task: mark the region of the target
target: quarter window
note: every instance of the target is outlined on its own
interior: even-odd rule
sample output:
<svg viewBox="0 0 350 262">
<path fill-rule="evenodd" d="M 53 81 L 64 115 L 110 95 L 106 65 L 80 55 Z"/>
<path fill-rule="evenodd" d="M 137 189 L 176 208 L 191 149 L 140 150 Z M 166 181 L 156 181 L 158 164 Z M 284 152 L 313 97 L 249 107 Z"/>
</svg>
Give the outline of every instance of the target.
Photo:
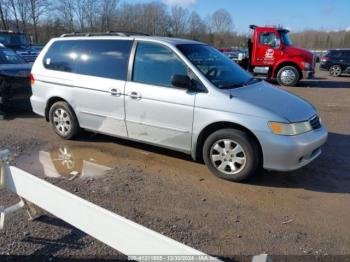
<svg viewBox="0 0 350 262">
<path fill-rule="evenodd" d="M 133 81 L 152 85 L 156 85 L 168 87 L 172 87 L 172 77 L 175 75 L 187 75 L 188 73 L 187 68 L 175 53 L 169 49 L 163 46 L 157 44 L 145 43 L 139 43 L 137 49 L 134 64 Z"/>
<path fill-rule="evenodd" d="M 69 72 L 74 72 L 75 62 L 73 55 L 77 53 L 79 49 L 78 42 L 76 41 L 57 41 L 52 44 L 49 49 L 44 58 L 43 64 L 45 68 L 58 71 Z"/>
<path fill-rule="evenodd" d="M 85 75 L 122 80 L 126 80 L 128 62 L 132 41 L 124 40 L 72 40 L 68 41 L 57 41 L 51 46 L 44 58 L 44 66 L 48 69 L 60 71 L 69 72 Z"/>
</svg>

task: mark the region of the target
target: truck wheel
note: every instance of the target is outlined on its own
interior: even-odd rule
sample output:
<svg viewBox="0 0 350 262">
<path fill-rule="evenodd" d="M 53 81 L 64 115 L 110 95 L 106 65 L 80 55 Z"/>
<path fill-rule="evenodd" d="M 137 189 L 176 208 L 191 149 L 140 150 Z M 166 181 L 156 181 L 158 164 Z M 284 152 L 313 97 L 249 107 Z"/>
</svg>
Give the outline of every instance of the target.
<svg viewBox="0 0 350 262">
<path fill-rule="evenodd" d="M 298 81 L 299 81 L 300 77 L 300 75 L 297 69 L 293 66 L 285 66 L 278 71 L 277 78 L 278 83 L 283 86 L 295 86 Z"/>
<path fill-rule="evenodd" d="M 329 74 L 334 77 L 339 77 L 342 73 L 342 69 L 340 65 L 334 65 L 332 66 L 331 66 L 329 70 Z"/>
<path fill-rule="evenodd" d="M 79 133 L 80 129 L 78 122 L 78 121 L 74 112 L 66 102 L 61 101 L 53 104 L 49 112 L 49 117 L 53 128 L 57 135 L 64 139 L 69 140 L 73 139 Z"/>
<path fill-rule="evenodd" d="M 253 175 L 257 169 L 259 164 L 259 152 L 258 147 L 254 139 L 253 139 L 246 133 L 242 131 L 234 129 L 222 129 L 211 134 L 206 140 L 203 147 L 203 157 L 204 161 L 211 172 L 218 177 L 228 180 L 237 182 L 242 181 Z"/>
</svg>

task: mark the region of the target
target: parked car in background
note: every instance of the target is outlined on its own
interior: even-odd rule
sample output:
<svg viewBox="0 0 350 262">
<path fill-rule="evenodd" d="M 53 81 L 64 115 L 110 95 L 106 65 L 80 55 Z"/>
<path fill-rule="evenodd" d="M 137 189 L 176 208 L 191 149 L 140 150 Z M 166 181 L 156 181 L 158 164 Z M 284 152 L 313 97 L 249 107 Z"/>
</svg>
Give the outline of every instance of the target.
<svg viewBox="0 0 350 262">
<path fill-rule="evenodd" d="M 33 95 L 31 101 L 34 112 L 50 121 L 54 131 L 64 139 L 73 139 L 83 129 L 151 144 L 191 154 L 194 159 L 203 159 L 210 171 L 218 177 L 234 181 L 240 181 L 248 178 L 261 166 L 267 169 L 285 171 L 297 169 L 308 164 L 321 154 L 321 148 L 327 138 L 327 132 L 322 124 L 315 108 L 303 99 L 254 77 L 216 49 L 203 43 L 184 39 L 167 38 L 118 33 L 92 34 L 72 34 L 53 39 L 47 44 L 35 62 L 31 74 Z"/>
<path fill-rule="evenodd" d="M 247 57 L 247 50 L 236 48 L 226 48 L 224 49 L 219 49 L 219 51 L 220 51 L 227 56 L 233 61 L 237 62 L 241 61 Z"/>
<path fill-rule="evenodd" d="M 342 75 L 343 73 L 350 74 L 350 49 L 331 49 L 333 50 L 328 50 L 328 51 L 320 60 L 320 70 L 329 71 L 329 74 L 334 77 L 338 77 Z"/>
<path fill-rule="evenodd" d="M 327 53 L 327 50 L 310 50 L 313 54 L 315 58 L 315 62 L 318 63 L 319 63 L 321 58 Z"/>
<path fill-rule="evenodd" d="M 32 64 L 27 63 L 17 54 L 12 50 L 4 47 L 1 44 L 0 49 L 0 111 L 2 111 L 0 114 L 3 115 L 4 113 L 3 111 L 10 106 L 15 106 L 20 103 L 21 104 L 25 103 L 29 104 L 29 99 L 31 95 L 30 76 L 30 72 Z"/>
<path fill-rule="evenodd" d="M 37 46 L 33 47 L 31 44 L 31 41 L 29 36 L 23 33 L 6 30 L 0 30 L 0 43 L 16 52 L 19 55 L 27 62 L 34 62 L 36 58 L 40 52 L 42 47 L 41 46 Z"/>
</svg>

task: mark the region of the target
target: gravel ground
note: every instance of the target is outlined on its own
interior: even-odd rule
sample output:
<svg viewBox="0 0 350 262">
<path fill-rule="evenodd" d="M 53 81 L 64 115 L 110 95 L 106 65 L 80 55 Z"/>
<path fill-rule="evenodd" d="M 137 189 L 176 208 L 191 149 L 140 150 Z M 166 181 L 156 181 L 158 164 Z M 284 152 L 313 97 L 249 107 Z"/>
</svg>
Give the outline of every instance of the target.
<svg viewBox="0 0 350 262">
<path fill-rule="evenodd" d="M 90 201 L 168 236 L 214 256 L 240 261 L 249 261 L 251 256 L 265 252 L 274 255 L 276 261 L 350 261 L 350 118 L 350 77 L 333 79 L 322 73 L 317 73 L 317 79 L 303 82 L 297 87 L 286 89 L 312 102 L 318 109 L 322 118 L 330 133 L 328 141 L 320 158 L 301 170 L 285 173 L 263 171 L 248 182 L 240 184 L 221 180 L 211 175 L 203 164 L 194 162 L 186 155 L 154 147 L 100 135 L 85 133 L 76 141 L 64 141 L 58 138 L 44 120 L 22 110 L 12 113 L 6 121 L 0 121 L 0 148 L 10 148 L 17 156 L 17 166 Z M 43 212 L 43 216 L 35 222 L 28 222 L 23 212 L 11 218 L 0 236 L 0 260 L 51 260 L 73 258 L 79 261 L 88 259 L 111 260 L 126 259 L 121 254 L 51 215 Z M 17 197 L 1 189 L 0 194 L 0 205 L 6 206 L 17 201 Z M 91 172 L 91 162 L 96 168 Z M 61 157 L 68 154 L 70 159 Z"/>
</svg>

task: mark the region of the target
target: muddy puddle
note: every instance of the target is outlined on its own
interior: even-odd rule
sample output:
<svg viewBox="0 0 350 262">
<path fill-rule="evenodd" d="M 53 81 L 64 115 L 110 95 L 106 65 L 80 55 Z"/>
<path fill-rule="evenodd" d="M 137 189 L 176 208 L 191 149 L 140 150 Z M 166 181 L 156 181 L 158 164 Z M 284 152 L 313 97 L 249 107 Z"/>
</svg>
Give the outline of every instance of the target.
<svg viewBox="0 0 350 262">
<path fill-rule="evenodd" d="M 42 150 L 28 156 L 23 156 L 19 158 L 17 162 L 19 167 L 30 172 L 52 178 L 62 178 L 71 180 L 79 178 L 79 179 L 88 178 L 94 178 L 106 175 L 110 171 L 118 164 L 119 159 L 108 152 L 105 152 L 99 149 L 86 147 L 62 146 L 48 151 Z"/>
</svg>

